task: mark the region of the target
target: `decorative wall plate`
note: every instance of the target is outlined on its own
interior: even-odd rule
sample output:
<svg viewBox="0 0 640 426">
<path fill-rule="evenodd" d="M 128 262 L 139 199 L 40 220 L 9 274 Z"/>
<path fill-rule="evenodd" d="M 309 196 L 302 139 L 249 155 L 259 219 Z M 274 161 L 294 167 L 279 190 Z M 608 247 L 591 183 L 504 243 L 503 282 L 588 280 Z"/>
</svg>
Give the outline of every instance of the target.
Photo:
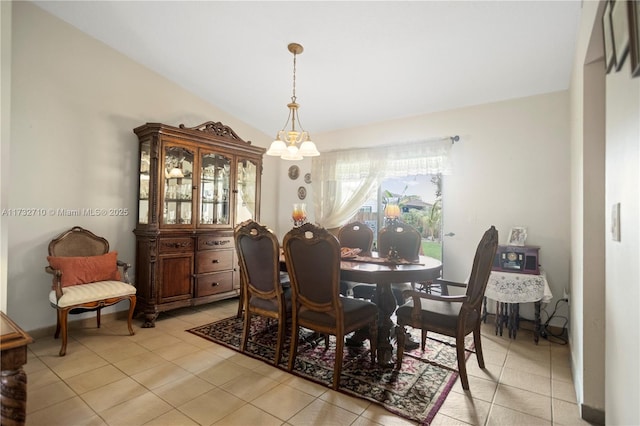
<svg viewBox="0 0 640 426">
<path fill-rule="evenodd" d="M 306 198 L 307 192 L 305 187 L 301 186 L 298 189 L 298 197 L 300 200 L 304 200 Z"/>
<path fill-rule="evenodd" d="M 306 173 L 304 176 L 304 182 L 308 184 L 311 184 L 311 175 L 310 173 Z"/>
<path fill-rule="evenodd" d="M 299 176 L 300 171 L 298 166 L 297 165 L 293 165 L 289 167 L 288 172 L 289 179 L 296 180 Z"/>
</svg>

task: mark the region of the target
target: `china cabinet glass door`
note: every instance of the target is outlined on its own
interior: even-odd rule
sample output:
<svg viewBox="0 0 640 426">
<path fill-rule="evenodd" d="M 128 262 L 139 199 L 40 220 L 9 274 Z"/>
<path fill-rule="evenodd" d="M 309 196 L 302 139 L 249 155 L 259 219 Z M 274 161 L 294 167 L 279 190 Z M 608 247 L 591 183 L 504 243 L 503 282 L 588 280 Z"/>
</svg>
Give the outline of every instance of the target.
<svg viewBox="0 0 640 426">
<path fill-rule="evenodd" d="M 236 224 L 243 222 L 243 221 L 256 218 L 256 204 L 257 190 L 256 186 L 257 180 L 257 164 L 253 161 L 245 159 L 239 159 L 237 166 L 237 180 L 238 188 L 236 203 Z"/>
<path fill-rule="evenodd" d="M 139 180 L 139 218 L 138 220 L 140 224 L 149 224 L 149 194 L 150 172 L 150 142 L 145 142 L 140 145 L 140 162 L 139 173 L 140 171 Z"/>
<path fill-rule="evenodd" d="M 193 186 L 193 173 L 194 153 L 184 147 L 172 146 L 166 146 L 164 153 L 164 207 L 162 223 L 168 225 L 192 225 Z"/>
<path fill-rule="evenodd" d="M 200 161 L 200 209 L 199 224 L 204 225 L 230 225 L 230 182 L 231 158 L 225 155 L 207 152 L 201 154 Z"/>
</svg>

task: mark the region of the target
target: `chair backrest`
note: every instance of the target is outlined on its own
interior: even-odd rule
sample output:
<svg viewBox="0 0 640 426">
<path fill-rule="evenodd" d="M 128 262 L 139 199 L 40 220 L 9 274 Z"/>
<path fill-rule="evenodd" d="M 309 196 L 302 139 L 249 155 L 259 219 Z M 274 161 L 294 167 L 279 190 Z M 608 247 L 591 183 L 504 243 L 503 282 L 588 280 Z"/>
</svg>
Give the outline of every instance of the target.
<svg viewBox="0 0 640 426">
<path fill-rule="evenodd" d="M 79 226 L 76 226 L 51 241 L 48 247 L 48 252 L 50 256 L 63 257 L 74 257 L 97 256 L 103 255 L 109 252 L 109 245 L 108 241 Z"/>
<path fill-rule="evenodd" d="M 484 234 L 477 247 L 471 272 L 467 287 L 466 294 L 469 300 L 464 303 L 479 311 L 484 295 L 494 260 L 498 244 L 498 231 L 492 225 Z"/>
<path fill-rule="evenodd" d="M 256 293 L 264 298 L 274 297 L 282 292 L 280 284 L 279 244 L 276 235 L 266 227 L 252 220 L 247 220 L 236 227 L 234 231 L 234 239 L 239 261 L 240 269 L 244 281 L 252 294 Z"/>
<path fill-rule="evenodd" d="M 381 257 L 386 257 L 393 246 L 398 253 L 398 257 L 408 260 L 415 260 L 419 258 L 422 237 L 419 232 L 410 225 L 400 222 L 395 224 L 387 226 L 380 230 L 378 237 L 378 250 Z"/>
<path fill-rule="evenodd" d="M 299 227 L 294 228 L 286 234 L 283 240 L 285 259 L 291 282 L 293 293 L 293 298 L 296 302 L 294 309 L 305 308 L 313 311 L 326 312 L 334 311 L 337 315 L 341 314 L 339 293 L 340 277 L 340 245 L 338 239 L 325 229 L 309 222 Z"/>
<path fill-rule="evenodd" d="M 355 248 L 359 248 L 362 255 L 370 255 L 373 242 L 373 230 L 365 224 L 356 221 L 345 225 L 339 229 L 338 237 L 341 247 Z"/>
</svg>

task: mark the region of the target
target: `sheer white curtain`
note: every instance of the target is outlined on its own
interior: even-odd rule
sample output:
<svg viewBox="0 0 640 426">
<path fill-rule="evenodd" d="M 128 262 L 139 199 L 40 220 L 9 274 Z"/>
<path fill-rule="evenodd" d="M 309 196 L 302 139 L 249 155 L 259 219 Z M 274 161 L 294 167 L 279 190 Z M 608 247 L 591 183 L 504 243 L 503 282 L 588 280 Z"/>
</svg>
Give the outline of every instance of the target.
<svg viewBox="0 0 640 426">
<path fill-rule="evenodd" d="M 345 150 L 328 152 L 312 159 L 312 169 L 314 196 L 314 211 L 316 222 L 326 228 L 335 228 L 343 225 L 350 217 L 354 215 L 367 199 L 372 190 L 378 186 L 382 180 L 388 177 L 400 177 L 425 174 L 450 173 L 449 155 L 452 143 L 450 138 L 433 141 L 425 141 L 362 149 Z"/>
<path fill-rule="evenodd" d="M 314 211 L 316 222 L 322 226 L 331 229 L 343 225 L 345 220 L 354 215 L 366 200 L 371 192 L 378 184 L 383 173 L 384 159 L 366 150 L 351 150 L 349 151 L 337 151 L 326 153 L 312 159 L 312 169 L 314 197 Z"/>
</svg>

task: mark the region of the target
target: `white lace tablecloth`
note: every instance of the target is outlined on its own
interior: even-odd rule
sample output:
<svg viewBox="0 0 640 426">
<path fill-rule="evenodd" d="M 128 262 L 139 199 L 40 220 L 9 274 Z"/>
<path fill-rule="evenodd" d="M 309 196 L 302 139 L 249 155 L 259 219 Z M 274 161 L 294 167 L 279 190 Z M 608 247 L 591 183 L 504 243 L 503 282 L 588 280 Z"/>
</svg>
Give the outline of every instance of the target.
<svg viewBox="0 0 640 426">
<path fill-rule="evenodd" d="M 523 303 L 540 301 L 543 303 L 547 303 L 551 301 L 553 296 L 547 281 L 545 273 L 541 271 L 540 275 L 526 274 L 492 271 L 490 275 L 485 294 L 487 298 L 500 302 L 509 303 Z"/>
</svg>

